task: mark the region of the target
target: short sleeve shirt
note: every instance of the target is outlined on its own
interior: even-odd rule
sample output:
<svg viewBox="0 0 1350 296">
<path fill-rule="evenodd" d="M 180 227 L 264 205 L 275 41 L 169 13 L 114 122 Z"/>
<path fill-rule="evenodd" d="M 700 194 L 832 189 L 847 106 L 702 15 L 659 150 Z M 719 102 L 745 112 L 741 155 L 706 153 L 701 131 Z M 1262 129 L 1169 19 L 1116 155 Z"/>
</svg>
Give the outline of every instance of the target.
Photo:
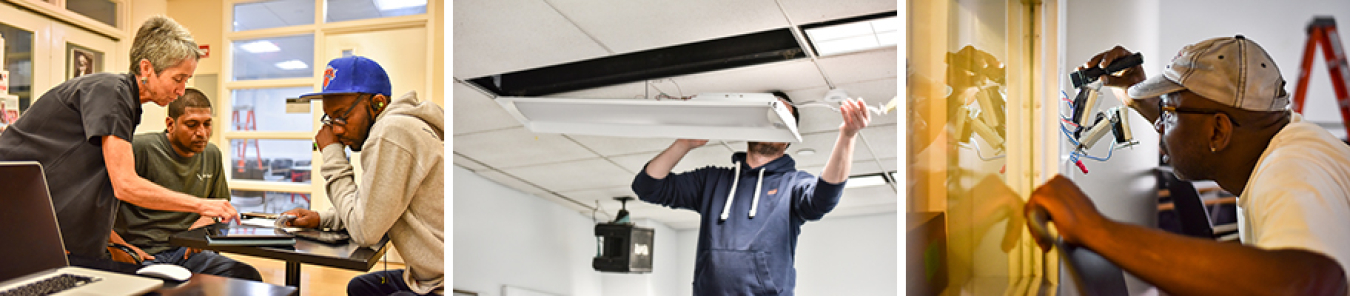
<svg viewBox="0 0 1350 296">
<path fill-rule="evenodd" d="M 138 97 L 139 92 L 134 76 L 127 74 L 100 73 L 83 76 L 61 83 L 40 96 L 21 117 L 0 135 L 0 161 L 37 161 L 42 165 L 66 249 L 72 254 L 103 259 L 106 255 L 106 244 L 113 225 L 113 217 L 118 205 L 105 164 L 101 145 L 104 136 L 114 136 L 131 142 L 135 127 L 139 124 L 142 110 Z"/>
<path fill-rule="evenodd" d="M 174 150 L 165 132 L 137 134 L 133 143 L 137 175 L 168 189 L 201 198 L 226 200 L 230 198 L 228 186 L 224 173 L 222 155 L 218 147 L 211 143 L 201 152 L 189 157 L 183 157 Z M 155 210 L 128 203 L 122 203 L 115 219 L 114 229 L 125 241 L 142 249 L 150 255 L 174 249 L 168 242 L 170 236 L 186 230 L 202 216 L 196 213 Z"/>
<path fill-rule="evenodd" d="M 1242 243 L 1264 249 L 1298 249 L 1321 254 L 1333 259 L 1346 270 L 1350 270 L 1350 204 L 1350 147 L 1315 124 L 1304 122 L 1296 115 L 1294 120 L 1280 131 L 1269 143 L 1238 201 L 1239 229 Z"/>
</svg>

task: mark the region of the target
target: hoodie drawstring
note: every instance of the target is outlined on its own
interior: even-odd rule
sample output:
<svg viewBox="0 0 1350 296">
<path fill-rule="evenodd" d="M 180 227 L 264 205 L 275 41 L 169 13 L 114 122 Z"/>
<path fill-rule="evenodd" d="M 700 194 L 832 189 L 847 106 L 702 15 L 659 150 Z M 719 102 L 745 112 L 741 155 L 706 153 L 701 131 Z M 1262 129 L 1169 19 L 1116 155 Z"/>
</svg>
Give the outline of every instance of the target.
<svg viewBox="0 0 1350 296">
<path fill-rule="evenodd" d="M 729 194 L 725 202 L 724 208 L 720 216 L 720 221 L 725 221 L 728 217 L 734 197 L 736 192 L 736 188 L 738 184 L 740 168 L 741 166 L 739 162 L 734 162 L 734 166 L 733 183 Z"/>
<path fill-rule="evenodd" d="M 765 169 L 761 168 L 759 172 L 757 183 L 755 189 L 755 193 L 751 208 L 749 214 L 749 218 L 753 219 L 757 211 L 757 207 L 760 199 L 760 193 L 762 186 L 763 180 L 763 176 Z"/>
<path fill-rule="evenodd" d="M 724 221 L 729 217 L 729 213 L 732 205 L 738 184 L 741 164 L 740 162 L 734 162 L 735 165 L 733 177 L 733 183 L 724 205 L 724 208 L 720 215 L 720 221 Z M 762 190 L 763 176 L 765 168 L 760 168 L 756 185 L 755 190 L 754 198 L 752 202 L 752 206 L 749 212 L 749 218 L 754 218 L 757 211 L 758 204 L 760 199 L 760 191 Z"/>
</svg>

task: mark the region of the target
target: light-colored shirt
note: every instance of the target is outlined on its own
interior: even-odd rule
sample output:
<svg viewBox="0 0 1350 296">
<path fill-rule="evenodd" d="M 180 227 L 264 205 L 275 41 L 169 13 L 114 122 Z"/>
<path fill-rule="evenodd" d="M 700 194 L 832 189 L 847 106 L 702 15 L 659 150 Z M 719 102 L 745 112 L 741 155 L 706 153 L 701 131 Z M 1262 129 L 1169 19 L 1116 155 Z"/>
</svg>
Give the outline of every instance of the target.
<svg viewBox="0 0 1350 296">
<path fill-rule="evenodd" d="M 1264 249 L 1299 249 L 1321 254 L 1332 258 L 1345 270 L 1350 271 L 1350 221 L 1350 147 L 1317 125 L 1303 121 L 1301 116 L 1295 115 L 1290 123 L 1273 138 L 1262 155 L 1238 201 L 1238 220 L 1242 243 Z"/>
</svg>

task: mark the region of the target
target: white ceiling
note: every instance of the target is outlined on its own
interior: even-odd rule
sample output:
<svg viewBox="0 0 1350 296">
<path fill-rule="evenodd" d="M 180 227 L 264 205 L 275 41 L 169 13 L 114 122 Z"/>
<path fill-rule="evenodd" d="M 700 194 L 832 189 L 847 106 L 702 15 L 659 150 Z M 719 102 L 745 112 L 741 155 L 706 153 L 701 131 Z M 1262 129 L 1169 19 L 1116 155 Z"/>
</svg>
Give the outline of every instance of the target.
<svg viewBox="0 0 1350 296">
<path fill-rule="evenodd" d="M 895 1 L 753 0 L 724 1 L 708 0 L 671 1 L 487 0 L 453 2 L 453 77 L 460 80 L 713 39 L 835 19 L 897 10 Z M 605 220 L 621 207 L 612 197 L 634 195 L 629 186 L 633 178 L 646 162 L 670 145 L 673 139 L 651 139 L 530 133 L 487 94 L 460 83 L 455 83 L 452 103 L 454 164 L 497 182 L 589 215 L 598 204 Z M 877 106 L 897 96 L 897 50 L 893 47 L 817 59 L 802 59 L 653 80 L 650 89 L 640 82 L 555 94 L 550 97 L 603 98 L 639 98 L 663 91 L 672 95 L 718 92 L 764 92 L 781 89 L 798 103 L 820 100 L 832 85 Z M 801 108 L 802 142 L 788 148 L 800 169 L 817 174 L 822 170 L 837 135 L 841 116 L 827 108 Z M 852 176 L 897 170 L 897 116 L 893 113 L 874 117 L 855 147 Z M 845 216 L 895 212 L 899 195 L 889 185 L 847 189 L 842 202 L 830 216 Z M 678 172 L 708 165 L 729 166 L 731 152 L 745 150 L 745 142 L 710 143 L 689 153 L 673 170 Z M 627 206 L 636 218 L 650 218 L 680 229 L 697 228 L 698 214 L 634 201 Z M 815 155 L 796 155 L 804 147 L 816 150 Z"/>
</svg>

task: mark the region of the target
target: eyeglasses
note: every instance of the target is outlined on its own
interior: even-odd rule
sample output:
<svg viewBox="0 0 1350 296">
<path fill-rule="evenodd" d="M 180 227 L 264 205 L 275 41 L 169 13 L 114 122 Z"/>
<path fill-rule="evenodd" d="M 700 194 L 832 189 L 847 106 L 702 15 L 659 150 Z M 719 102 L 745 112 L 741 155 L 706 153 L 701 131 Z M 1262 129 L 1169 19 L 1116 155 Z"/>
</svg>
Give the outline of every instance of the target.
<svg viewBox="0 0 1350 296">
<path fill-rule="evenodd" d="M 1166 123 L 1173 117 L 1168 114 L 1224 114 L 1227 119 L 1235 126 L 1240 126 L 1240 124 L 1229 114 L 1223 111 L 1213 109 L 1195 108 L 1187 108 L 1171 106 L 1164 104 L 1163 100 L 1159 99 L 1158 104 L 1159 115 L 1158 122 Z"/>
<path fill-rule="evenodd" d="M 331 117 L 326 114 L 323 115 L 320 121 L 322 124 L 327 126 L 340 125 L 345 126 L 347 122 L 346 119 L 357 106 L 363 100 L 359 97 L 352 105 L 347 108 L 347 111 L 343 112 L 343 115 L 339 117 Z"/>
</svg>

